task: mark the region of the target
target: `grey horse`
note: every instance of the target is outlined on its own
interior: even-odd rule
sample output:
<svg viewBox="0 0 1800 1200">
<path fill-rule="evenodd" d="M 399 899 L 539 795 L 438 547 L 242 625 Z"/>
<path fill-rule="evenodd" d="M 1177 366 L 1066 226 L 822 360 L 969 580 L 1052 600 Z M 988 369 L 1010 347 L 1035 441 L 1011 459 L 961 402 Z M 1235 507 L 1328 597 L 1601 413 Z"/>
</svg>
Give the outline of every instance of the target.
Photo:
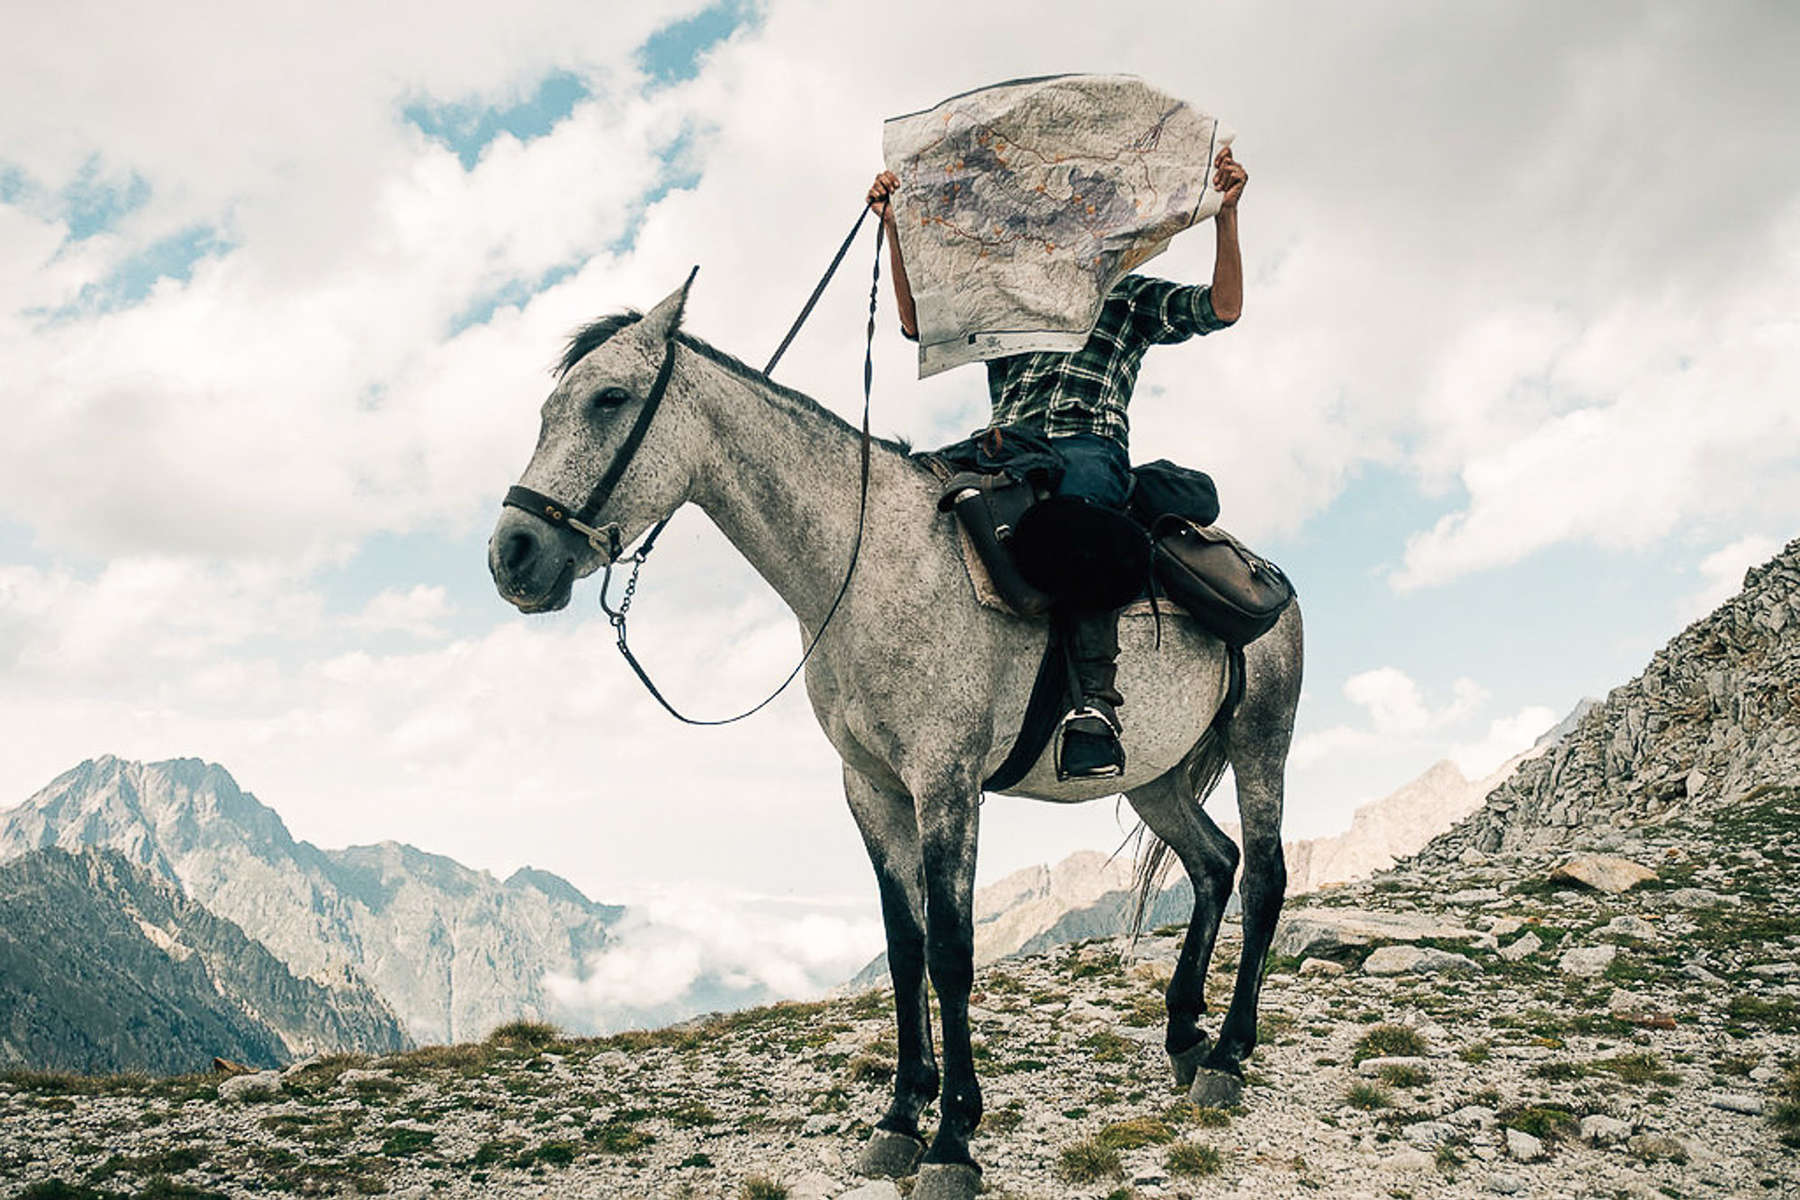
<svg viewBox="0 0 1800 1200">
<path fill-rule="evenodd" d="M 896 1009 L 898 1058 L 893 1099 L 858 1164 L 865 1174 L 906 1175 L 923 1159 L 914 1196 L 972 1196 L 980 1177 L 968 1146 L 983 1110 L 971 1053 L 968 1003 L 973 977 L 973 888 L 982 784 L 1014 742 L 1047 636 L 1046 622 L 1018 618 L 977 603 L 951 518 L 936 510 L 937 478 L 902 447 L 878 442 L 872 452 L 864 535 L 852 580 L 804 672 L 817 721 L 842 760 L 845 793 L 877 875 Z M 791 608 L 810 642 L 841 587 L 858 526 L 861 435 L 814 401 L 679 329 L 686 284 L 645 315 L 622 313 L 591 324 L 571 339 L 520 486 L 577 506 L 610 466 L 623 471 L 598 516 L 613 537 L 590 537 L 516 507 L 505 507 L 489 542 L 489 566 L 501 596 L 527 614 L 567 604 L 574 580 L 595 572 L 664 516 L 696 503 Z M 1159 647 L 1146 621 L 1124 622 L 1119 683 L 1130 704 L 1125 739 L 1129 768 L 1123 779 L 1060 783 L 1042 762 L 1012 792 L 1053 802 L 1081 802 L 1122 791 L 1152 835 L 1150 861 L 1140 873 L 1139 912 L 1171 851 L 1192 878 L 1195 908 L 1167 993 L 1166 1047 L 1177 1078 L 1214 1103 L 1235 1100 L 1243 1062 L 1255 1046 L 1260 976 L 1287 882 L 1280 837 L 1284 769 L 1301 682 L 1303 635 L 1297 603 L 1247 651 L 1246 692 L 1229 719 L 1215 721 L 1224 691 L 1224 647 L 1185 619 L 1165 620 Z M 1200 806 L 1227 764 L 1234 770 L 1244 845 L 1243 948 L 1231 1001 L 1216 1044 L 1200 1029 L 1205 975 L 1240 852 Z M 928 1151 L 918 1129 L 923 1108 L 941 1093 L 925 983 L 927 971 L 940 1003 L 943 1059 L 941 1119 Z M 616 462 L 661 370 L 665 390 L 629 462 Z"/>
</svg>

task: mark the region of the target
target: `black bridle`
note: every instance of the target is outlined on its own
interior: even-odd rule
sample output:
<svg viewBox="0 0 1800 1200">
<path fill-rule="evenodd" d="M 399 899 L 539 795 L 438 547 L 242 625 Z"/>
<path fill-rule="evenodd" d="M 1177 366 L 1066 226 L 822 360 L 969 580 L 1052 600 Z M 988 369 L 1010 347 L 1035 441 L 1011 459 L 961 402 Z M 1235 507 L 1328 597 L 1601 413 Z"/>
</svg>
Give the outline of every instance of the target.
<svg viewBox="0 0 1800 1200">
<path fill-rule="evenodd" d="M 623 548 L 620 542 L 621 530 L 616 522 L 596 528 L 591 524 L 603 508 L 644 440 L 673 374 L 676 344 L 672 334 L 665 344 L 663 359 L 641 410 L 621 447 L 582 505 L 574 510 L 551 497 L 521 485 L 510 487 L 503 500 L 503 505 L 518 508 L 557 526 L 566 528 L 584 537 L 595 551 L 608 556 L 609 563 L 618 558 Z M 645 554 L 665 520 L 654 531 L 639 554 Z M 698 271 L 696 266 L 688 278 L 688 286 Z"/>
<path fill-rule="evenodd" d="M 692 719 L 674 708 L 656 687 L 627 644 L 626 618 L 636 592 L 639 572 L 673 514 L 658 521 L 631 555 L 623 555 L 620 526 L 614 521 L 597 527 L 593 524 L 643 442 L 672 377 L 677 344 L 673 331 L 666 342 L 663 359 L 644 404 L 616 455 L 581 506 L 574 509 L 551 497 L 520 485 L 510 487 L 502 502 L 582 536 L 596 552 L 607 556 L 598 602 L 616 631 L 618 650 L 650 694 L 670 715 L 687 724 L 703 726 L 724 725 L 747 718 L 773 702 L 800 674 L 835 616 L 854 575 L 863 539 L 871 464 L 872 343 L 875 330 L 884 226 L 878 219 L 865 348 L 858 518 L 848 568 L 827 612 L 795 667 L 776 689 L 756 705 L 730 718 Z M 865 207 L 762 373 L 769 376 L 806 321 L 857 235 L 870 210 Z M 607 602 L 613 570 L 621 561 L 633 565 L 617 610 Z M 695 266 L 685 286 L 690 286 L 698 270 Z"/>
</svg>

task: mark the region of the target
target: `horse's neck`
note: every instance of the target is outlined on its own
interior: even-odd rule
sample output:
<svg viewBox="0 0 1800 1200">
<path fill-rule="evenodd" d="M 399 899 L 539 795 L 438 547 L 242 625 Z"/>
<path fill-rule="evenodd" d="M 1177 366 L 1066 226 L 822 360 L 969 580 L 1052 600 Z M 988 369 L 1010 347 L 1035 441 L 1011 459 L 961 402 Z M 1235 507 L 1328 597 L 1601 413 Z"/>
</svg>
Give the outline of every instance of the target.
<svg viewBox="0 0 1800 1200">
<path fill-rule="evenodd" d="M 692 497 L 809 629 L 818 629 L 848 569 L 857 529 L 861 451 L 859 434 L 816 407 L 787 398 L 720 365 L 692 356 L 694 394 L 707 442 Z M 883 475 L 893 452 L 874 447 L 875 476 Z"/>
</svg>

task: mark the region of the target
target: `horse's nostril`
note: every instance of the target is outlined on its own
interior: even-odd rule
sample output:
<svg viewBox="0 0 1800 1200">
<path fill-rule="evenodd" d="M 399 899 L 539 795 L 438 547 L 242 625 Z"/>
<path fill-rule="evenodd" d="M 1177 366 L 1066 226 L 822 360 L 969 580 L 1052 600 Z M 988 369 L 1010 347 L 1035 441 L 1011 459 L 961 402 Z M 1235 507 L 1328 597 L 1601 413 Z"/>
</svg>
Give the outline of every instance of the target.
<svg viewBox="0 0 1800 1200">
<path fill-rule="evenodd" d="M 506 538 L 501 550 L 501 561 L 508 570 L 516 571 L 526 563 L 536 554 L 538 547 L 537 539 L 530 533 L 522 530 L 514 532 Z"/>
</svg>

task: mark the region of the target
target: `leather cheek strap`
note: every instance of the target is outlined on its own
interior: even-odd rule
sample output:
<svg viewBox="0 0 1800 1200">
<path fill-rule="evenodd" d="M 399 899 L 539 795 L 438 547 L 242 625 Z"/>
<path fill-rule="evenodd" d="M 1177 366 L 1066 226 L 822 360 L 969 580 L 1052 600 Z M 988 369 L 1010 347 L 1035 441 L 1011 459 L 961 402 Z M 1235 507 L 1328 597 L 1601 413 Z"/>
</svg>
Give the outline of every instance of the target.
<svg viewBox="0 0 1800 1200">
<path fill-rule="evenodd" d="M 609 552 L 616 557 L 621 549 L 617 527 L 611 527 L 610 544 L 601 542 L 602 531 L 594 528 L 591 523 L 604 506 L 641 445 L 672 377 L 676 345 L 672 337 L 665 345 L 665 353 L 649 394 L 618 452 L 579 510 L 571 512 L 568 506 L 549 496 L 518 484 L 508 489 L 502 503 L 529 513 L 557 526 L 570 529 L 586 538 L 597 551 Z"/>
</svg>

